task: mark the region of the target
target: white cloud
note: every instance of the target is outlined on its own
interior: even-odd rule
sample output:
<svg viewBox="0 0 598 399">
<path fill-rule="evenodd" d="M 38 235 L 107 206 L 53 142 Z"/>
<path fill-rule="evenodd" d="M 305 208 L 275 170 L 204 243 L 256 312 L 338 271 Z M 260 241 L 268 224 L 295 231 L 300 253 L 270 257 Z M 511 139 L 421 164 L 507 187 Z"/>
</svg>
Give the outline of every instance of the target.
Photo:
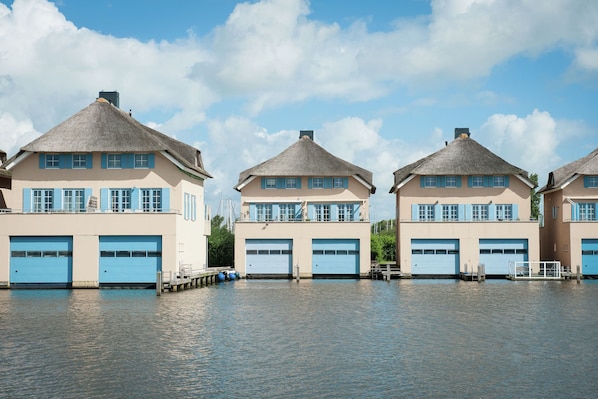
<svg viewBox="0 0 598 399">
<path fill-rule="evenodd" d="M 0 149 L 6 152 L 9 157 L 15 154 L 20 148 L 36 138 L 40 134 L 34 128 L 31 120 L 18 120 L 12 115 L 6 112 L 0 113 Z"/>
</svg>

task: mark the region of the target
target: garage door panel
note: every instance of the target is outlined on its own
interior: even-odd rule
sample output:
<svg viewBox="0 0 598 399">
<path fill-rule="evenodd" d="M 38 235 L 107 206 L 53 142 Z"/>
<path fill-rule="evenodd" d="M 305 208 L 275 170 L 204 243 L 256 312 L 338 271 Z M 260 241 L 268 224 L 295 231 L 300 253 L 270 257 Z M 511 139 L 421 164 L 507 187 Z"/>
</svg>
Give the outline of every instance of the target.
<svg viewBox="0 0 598 399">
<path fill-rule="evenodd" d="M 488 275 L 508 275 L 510 271 L 510 264 L 517 262 L 524 262 L 528 260 L 528 243 L 526 239 L 479 239 L 480 263 L 485 266 L 485 273 Z"/>
<path fill-rule="evenodd" d="M 312 242 L 312 274 L 317 275 L 355 275 L 359 274 L 359 263 L 360 251 L 359 240 L 355 239 L 314 239 Z"/>
<path fill-rule="evenodd" d="M 583 275 L 598 275 L 598 239 L 582 239 L 582 271 Z"/>
<path fill-rule="evenodd" d="M 282 275 L 287 276 L 292 274 L 292 240 L 284 239 L 252 239 L 246 241 L 246 274 L 252 275 Z"/>
<path fill-rule="evenodd" d="M 162 270 L 161 236 L 102 236 L 100 239 L 100 261 L 99 280 L 100 284 L 138 284 L 155 283 L 156 279 L 156 272 Z"/>
<path fill-rule="evenodd" d="M 10 242 L 11 251 L 10 262 L 10 280 L 11 284 L 48 284 L 63 285 L 67 286 L 72 283 L 72 237 L 68 236 L 54 236 L 52 237 L 11 237 Z"/>
<path fill-rule="evenodd" d="M 412 266 L 411 273 L 414 275 L 445 275 L 450 276 L 459 274 L 459 244 L 458 240 L 446 239 L 413 239 L 411 242 L 411 256 Z"/>
</svg>

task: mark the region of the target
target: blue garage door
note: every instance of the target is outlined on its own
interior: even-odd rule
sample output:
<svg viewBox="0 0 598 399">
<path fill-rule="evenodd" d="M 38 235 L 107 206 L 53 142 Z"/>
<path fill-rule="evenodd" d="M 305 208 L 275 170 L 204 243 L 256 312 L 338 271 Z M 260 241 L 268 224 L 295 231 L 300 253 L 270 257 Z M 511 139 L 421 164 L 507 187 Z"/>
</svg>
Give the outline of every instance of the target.
<svg viewBox="0 0 598 399">
<path fill-rule="evenodd" d="M 459 241 L 452 239 L 411 239 L 411 260 L 412 264 L 411 275 L 424 275 L 453 276 L 459 274 Z"/>
<path fill-rule="evenodd" d="M 155 284 L 156 280 L 156 272 L 161 270 L 162 252 L 162 240 L 161 236 L 101 236 L 99 245 L 100 249 L 99 276 L 99 283 L 104 285 Z"/>
<path fill-rule="evenodd" d="M 280 277 L 288 277 L 292 275 L 292 240 L 284 239 L 248 239 L 246 242 L 246 275 L 270 275 Z"/>
<path fill-rule="evenodd" d="M 34 285 L 39 284 L 60 287 L 69 287 L 72 282 L 72 249 L 73 239 L 69 236 L 54 236 L 50 237 L 10 237 L 10 283 L 16 285 Z"/>
<path fill-rule="evenodd" d="M 360 266 L 359 258 L 360 248 L 358 239 L 314 239 L 312 242 L 312 273 L 314 276 L 321 275 L 339 275 L 352 276 L 359 275 Z"/>
<path fill-rule="evenodd" d="M 598 275 L 598 239 L 582 239 L 582 275 Z"/>
<path fill-rule="evenodd" d="M 528 261 L 528 241 L 525 239 L 479 239 L 480 263 L 485 265 L 485 273 L 488 275 L 498 275 L 507 276 L 510 271 L 509 266 L 511 262 L 521 262 Z"/>
</svg>

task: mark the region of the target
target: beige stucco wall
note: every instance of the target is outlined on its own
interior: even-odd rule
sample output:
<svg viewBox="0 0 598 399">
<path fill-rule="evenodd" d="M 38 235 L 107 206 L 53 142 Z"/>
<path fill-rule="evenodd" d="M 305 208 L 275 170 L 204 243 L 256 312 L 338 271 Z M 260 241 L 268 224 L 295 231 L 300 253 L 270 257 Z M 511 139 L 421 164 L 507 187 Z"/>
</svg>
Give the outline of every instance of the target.
<svg viewBox="0 0 598 399">
<path fill-rule="evenodd" d="M 292 257 L 293 273 L 298 264 L 301 277 L 312 277 L 312 239 L 359 239 L 360 245 L 360 274 L 369 274 L 371 245 L 370 240 L 370 225 L 368 221 L 362 222 L 271 222 L 267 223 L 259 222 L 243 222 L 235 224 L 235 269 L 244 277 L 246 273 L 245 246 L 245 239 L 293 239 L 293 252 Z"/>
<path fill-rule="evenodd" d="M 192 177 L 182 172 L 171 162 L 160 154 L 155 153 L 155 167 L 151 169 L 101 169 L 101 153 L 94 153 L 93 158 L 93 169 L 39 169 L 39 154 L 32 154 L 13 168 L 12 190 L 3 190 L 7 205 L 13 212 L 0 214 L 0 282 L 7 282 L 9 277 L 10 236 L 47 236 L 58 235 L 73 236 L 73 286 L 97 286 L 99 258 L 99 235 L 162 235 L 162 271 L 175 271 L 183 264 L 195 269 L 207 267 L 207 249 L 206 222 L 203 180 Z M 34 213 L 22 214 L 24 188 L 91 188 L 100 205 L 100 189 L 105 188 L 170 188 L 170 209 L 160 213 L 129 212 L 122 213 L 102 212 L 64 213 Z M 184 192 L 196 195 L 196 221 L 184 220 Z"/>
<path fill-rule="evenodd" d="M 465 272 L 465 264 L 471 271 L 479 262 L 479 239 L 499 239 L 504 238 L 528 240 L 528 261 L 540 261 L 539 222 L 531 220 L 530 187 L 515 176 L 509 177 L 509 187 L 497 188 L 467 188 L 467 176 L 462 176 L 462 186 L 458 188 L 421 188 L 419 175 L 403 185 L 396 194 L 397 218 L 397 260 L 403 273 L 411 274 L 411 239 L 459 239 L 460 272 Z M 457 222 L 426 222 L 412 221 L 412 204 L 489 204 L 490 202 L 497 204 L 518 204 L 518 220 L 511 221 Z"/>
<path fill-rule="evenodd" d="M 241 192 L 240 221 L 235 224 L 235 268 L 244 277 L 246 268 L 245 253 L 245 239 L 263 239 L 272 238 L 293 240 L 293 266 L 299 265 L 301 277 L 312 277 L 312 240 L 332 238 L 345 239 L 360 239 L 360 274 L 368 273 L 370 269 L 370 247 L 369 198 L 370 190 L 353 177 L 349 177 L 348 188 L 328 189 L 308 189 L 308 177 L 302 177 L 301 189 L 261 189 L 261 177 L 257 177 L 244 187 Z M 267 202 L 276 203 L 293 202 L 302 204 L 304 220 L 307 216 L 307 203 L 327 203 L 358 202 L 360 206 L 359 220 L 351 222 L 317 222 L 313 221 L 279 222 L 270 222 L 266 223 L 249 221 L 249 203 Z"/>
</svg>

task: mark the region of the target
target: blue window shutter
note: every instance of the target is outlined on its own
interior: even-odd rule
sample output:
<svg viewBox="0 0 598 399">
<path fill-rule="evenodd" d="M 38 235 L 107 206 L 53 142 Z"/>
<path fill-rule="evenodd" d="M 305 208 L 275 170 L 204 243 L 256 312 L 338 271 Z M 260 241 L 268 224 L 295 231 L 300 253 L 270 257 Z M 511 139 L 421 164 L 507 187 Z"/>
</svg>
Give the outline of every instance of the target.
<svg viewBox="0 0 598 399">
<path fill-rule="evenodd" d="M 460 221 L 464 221 L 465 219 L 465 205 L 463 204 L 458 204 L 458 220 Z"/>
<path fill-rule="evenodd" d="M 32 204 L 32 190 L 29 188 L 24 188 L 23 191 L 23 211 L 26 212 L 31 212 Z"/>
<path fill-rule="evenodd" d="M 326 177 L 322 180 L 324 180 L 324 188 L 325 188 L 329 189 L 333 187 L 333 181 L 332 177 Z"/>
<path fill-rule="evenodd" d="M 72 169 L 72 159 L 73 155 L 71 154 L 60 154 L 59 157 L 59 168 L 62 169 Z"/>
<path fill-rule="evenodd" d="M 471 221 L 472 219 L 472 205 L 470 204 L 465 204 L 465 220 L 467 221 Z"/>
<path fill-rule="evenodd" d="M 473 185 L 473 176 L 469 175 L 471 176 L 467 176 L 468 180 L 468 187 L 470 187 L 470 189 Z"/>
<path fill-rule="evenodd" d="M 296 185 L 297 189 L 301 189 L 301 179 L 302 181 L 301 177 L 297 177 L 296 180 Z"/>
<path fill-rule="evenodd" d="M 485 176 L 487 175 L 483 176 L 483 186 L 486 187 L 493 187 L 493 176 Z"/>
<path fill-rule="evenodd" d="M 425 176 L 420 176 L 420 187 L 424 188 L 425 186 Z"/>
<path fill-rule="evenodd" d="M 574 221 L 578 221 L 579 217 L 579 209 L 578 204 L 571 204 L 571 220 Z"/>
<path fill-rule="evenodd" d="M 338 204 L 331 204 L 330 211 L 331 212 L 330 219 L 332 221 L 338 221 Z"/>
<path fill-rule="evenodd" d="M 348 177 L 344 177 L 343 180 L 343 188 L 347 189 L 348 187 L 348 179 L 349 181 Z"/>
<path fill-rule="evenodd" d="M 512 204 L 512 216 L 513 220 L 515 220 L 519 219 L 518 210 L 518 204 Z"/>
<path fill-rule="evenodd" d="M 445 186 L 445 176 L 437 176 L 436 179 L 436 183 L 437 187 L 442 188 L 446 187 Z"/>
<path fill-rule="evenodd" d="M 584 181 L 584 188 L 588 188 L 589 186 L 589 176 L 585 176 L 583 177 Z"/>
<path fill-rule="evenodd" d="M 280 177 L 276 179 L 276 188 L 278 189 L 282 189 L 286 188 L 286 182 L 285 178 L 281 177 Z"/>
<path fill-rule="evenodd" d="M 313 184 L 312 177 L 309 177 L 308 180 L 308 189 L 312 189 L 313 188 Z"/>
<path fill-rule="evenodd" d="M 308 219 L 315 219 L 315 208 L 313 204 L 309 204 L 308 207 Z"/>
<path fill-rule="evenodd" d="M 53 209 L 56 210 L 62 210 L 62 189 L 58 188 L 54 188 L 53 191 Z"/>
<path fill-rule="evenodd" d="M 39 153 L 39 168 L 41 169 L 45 169 L 45 154 L 43 153 Z"/>
<path fill-rule="evenodd" d="M 265 189 L 266 185 L 266 179 L 267 178 L 263 177 L 261 179 L 261 189 Z"/>
<path fill-rule="evenodd" d="M 353 206 L 354 221 L 355 220 L 360 220 L 360 216 L 361 210 L 360 212 L 361 207 L 360 203 L 355 203 Z"/>
<path fill-rule="evenodd" d="M 412 211 L 411 220 L 413 221 L 417 221 L 419 218 L 419 214 L 418 210 L 419 208 L 418 204 L 412 204 Z"/>
<path fill-rule="evenodd" d="M 93 169 L 93 155 L 92 153 L 88 153 L 87 155 L 86 153 L 86 163 L 87 169 Z"/>
<path fill-rule="evenodd" d="M 155 167 L 155 154 L 151 153 L 149 154 L 148 155 L 148 166 L 150 169 L 154 169 Z"/>
<path fill-rule="evenodd" d="M 496 220 L 496 205 L 493 203 L 488 205 L 488 220 L 492 221 Z"/>
<path fill-rule="evenodd" d="M 106 188 L 102 188 L 101 190 L 100 188 L 100 209 L 103 210 L 109 210 L 111 209 L 110 204 L 110 190 Z"/>
<path fill-rule="evenodd" d="M 83 206 L 85 210 L 88 207 L 90 198 L 92 196 L 93 192 L 94 191 L 90 188 L 85 188 L 84 191 L 84 202 Z"/>
<path fill-rule="evenodd" d="M 134 168 L 134 154 L 130 153 L 126 153 L 128 154 L 122 154 L 121 157 L 121 167 L 124 168 Z"/>
<path fill-rule="evenodd" d="M 170 188 L 162 188 L 161 197 L 162 195 L 162 209 L 160 209 L 164 211 L 168 211 L 171 209 L 170 202 Z"/>
<path fill-rule="evenodd" d="M 131 189 L 131 209 L 134 210 L 140 209 L 140 189 L 135 187 Z"/>
<path fill-rule="evenodd" d="M 279 204 L 272 204 L 272 220 L 278 220 L 279 218 L 280 207 Z"/>
<path fill-rule="evenodd" d="M 456 176 L 456 187 L 460 188 L 461 186 L 461 181 L 462 177 L 460 176 Z"/>
<path fill-rule="evenodd" d="M 252 203 L 249 206 L 249 220 L 252 221 L 256 221 L 257 211 L 257 209 L 256 204 Z"/>
<path fill-rule="evenodd" d="M 437 221 L 441 221 L 442 219 L 442 205 L 439 203 L 434 206 L 434 220 Z"/>
<path fill-rule="evenodd" d="M 102 169 L 106 169 L 107 167 L 107 155 L 106 153 L 102 153 L 101 156 L 101 167 Z"/>
<path fill-rule="evenodd" d="M 504 177 L 504 185 L 505 187 L 509 187 L 509 176 L 507 175 L 505 176 Z"/>
<path fill-rule="evenodd" d="M 295 204 L 294 206 L 294 210 L 295 220 L 302 220 L 302 211 L 301 204 Z"/>
</svg>

